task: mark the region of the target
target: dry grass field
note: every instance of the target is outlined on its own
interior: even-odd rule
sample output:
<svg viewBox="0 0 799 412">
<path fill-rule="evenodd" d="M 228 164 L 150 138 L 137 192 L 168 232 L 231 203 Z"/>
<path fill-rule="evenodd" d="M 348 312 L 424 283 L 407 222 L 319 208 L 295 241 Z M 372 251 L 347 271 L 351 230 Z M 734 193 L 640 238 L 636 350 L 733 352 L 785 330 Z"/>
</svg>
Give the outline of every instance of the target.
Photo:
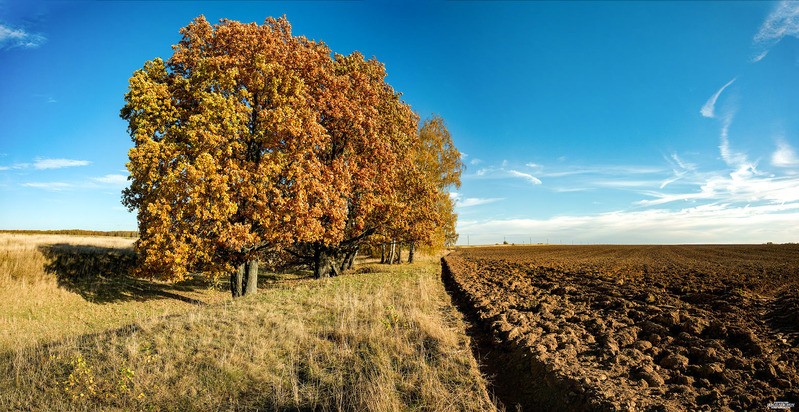
<svg viewBox="0 0 799 412">
<path fill-rule="evenodd" d="M 223 291 L 216 291 L 197 281 L 173 285 L 132 279 L 126 276 L 134 262 L 132 251 L 133 239 L 125 238 L 54 235 L 33 235 L 0 233 L 0 350 L 26 347 L 44 342 L 121 327 L 140 320 L 182 312 L 194 307 L 193 302 L 216 303 L 228 297 Z"/>
<path fill-rule="evenodd" d="M 211 288 L 199 280 L 172 285 L 127 278 L 132 262 L 129 239 L 0 234 L 0 410 L 463 410 L 495 410 L 473 357 L 463 322 L 440 281 L 437 260 L 402 266 L 362 265 L 355 274 L 319 281 L 296 275 L 264 275 L 260 294 L 232 301 L 226 291 Z"/>
</svg>

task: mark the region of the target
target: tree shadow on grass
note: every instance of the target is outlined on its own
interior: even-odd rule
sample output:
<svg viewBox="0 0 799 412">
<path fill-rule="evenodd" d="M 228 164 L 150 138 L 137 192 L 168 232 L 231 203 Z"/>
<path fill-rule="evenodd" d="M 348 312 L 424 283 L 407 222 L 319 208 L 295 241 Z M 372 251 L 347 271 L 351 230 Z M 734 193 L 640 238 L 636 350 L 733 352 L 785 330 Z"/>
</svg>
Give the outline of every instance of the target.
<svg viewBox="0 0 799 412">
<path fill-rule="evenodd" d="M 207 287 L 207 283 L 198 276 L 173 284 L 160 283 L 136 278 L 130 276 L 136 264 L 136 255 L 131 249 L 113 248 L 86 245 L 55 244 L 38 247 L 47 260 L 44 269 L 46 273 L 54 275 L 60 287 L 80 295 L 86 300 L 93 303 L 109 303 L 127 301 L 144 301 L 156 299 L 173 299 L 193 304 L 206 304 L 201 301 L 179 294 L 179 292 L 190 292 Z"/>
</svg>

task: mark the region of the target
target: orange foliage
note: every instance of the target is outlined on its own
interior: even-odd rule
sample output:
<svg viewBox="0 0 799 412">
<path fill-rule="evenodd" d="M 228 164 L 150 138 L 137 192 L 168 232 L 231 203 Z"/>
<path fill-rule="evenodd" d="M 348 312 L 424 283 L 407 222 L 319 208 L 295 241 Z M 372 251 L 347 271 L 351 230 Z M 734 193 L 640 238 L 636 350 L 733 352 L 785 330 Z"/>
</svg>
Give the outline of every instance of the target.
<svg viewBox="0 0 799 412">
<path fill-rule="evenodd" d="M 136 246 L 141 258 L 140 275 L 178 281 L 190 272 L 227 273 L 267 249 L 278 250 L 299 245 L 336 251 L 392 226 L 395 235 L 411 225 L 400 217 L 418 209 L 413 222 L 435 219 L 434 206 L 450 201 L 445 188 L 455 182 L 449 177 L 430 179 L 415 163 L 424 151 L 417 132 L 418 118 L 385 81 L 385 66 L 358 53 L 333 56 L 326 44 L 291 35 L 291 26 L 285 18 L 269 18 L 261 25 L 224 20 L 213 26 L 200 16 L 180 31 L 183 37 L 169 60 L 152 59 L 132 75 L 121 116 L 128 124 L 134 147 L 129 151 L 131 184 L 123 193 L 123 204 L 138 212 L 140 238 Z M 425 159 L 428 168 L 443 157 Z M 457 153 L 446 134 L 447 144 Z"/>
</svg>

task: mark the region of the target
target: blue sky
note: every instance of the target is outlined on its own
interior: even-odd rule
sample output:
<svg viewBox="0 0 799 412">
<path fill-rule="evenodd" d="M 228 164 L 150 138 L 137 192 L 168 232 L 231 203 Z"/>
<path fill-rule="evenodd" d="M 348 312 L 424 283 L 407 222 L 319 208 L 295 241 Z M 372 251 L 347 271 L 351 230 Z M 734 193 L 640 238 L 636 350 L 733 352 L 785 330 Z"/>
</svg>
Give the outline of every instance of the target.
<svg viewBox="0 0 799 412">
<path fill-rule="evenodd" d="M 126 185 L 125 163 L 131 143 L 119 114 L 130 75 L 150 58 L 168 58 L 182 26 L 201 13 L 213 22 L 226 18 L 249 22 L 286 14 L 298 34 L 326 42 L 335 52 L 346 54 L 356 50 L 385 62 L 391 83 L 423 118 L 437 112 L 444 117 L 467 166 L 457 194 L 460 243 L 532 242 L 569 243 L 746 243 L 799 241 L 799 39 L 799 3 L 783 2 L 444 2 L 130 2 L 0 1 L 0 198 L 0 228 L 134 230 L 137 220 L 120 205 L 120 192 Z"/>
</svg>

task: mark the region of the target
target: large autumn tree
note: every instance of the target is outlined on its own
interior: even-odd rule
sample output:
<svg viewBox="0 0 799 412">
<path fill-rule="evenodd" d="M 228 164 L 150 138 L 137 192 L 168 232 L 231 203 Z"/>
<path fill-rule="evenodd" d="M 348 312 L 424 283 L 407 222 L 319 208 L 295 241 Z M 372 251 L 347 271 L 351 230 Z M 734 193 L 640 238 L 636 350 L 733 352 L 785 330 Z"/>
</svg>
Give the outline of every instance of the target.
<svg viewBox="0 0 799 412">
<path fill-rule="evenodd" d="M 234 297 L 255 292 L 259 260 L 267 250 L 305 259 L 320 277 L 338 273 L 369 237 L 393 227 L 398 234 L 397 217 L 416 207 L 430 209 L 431 201 L 419 201 L 397 181 L 418 179 L 419 193 L 439 192 L 440 185 L 424 177 L 414 177 L 419 149 L 418 118 L 386 81 L 385 66 L 356 52 L 348 56 L 333 55 L 326 45 L 293 35 L 288 20 L 269 18 L 261 25 L 224 20 L 213 26 L 201 16 L 180 31 L 183 37 L 168 60 L 150 60 L 131 77 L 121 117 L 127 121 L 134 147 L 129 151 L 131 184 L 123 193 L 123 203 L 138 213 L 140 239 L 135 244 L 140 257 L 139 275 L 174 281 L 196 271 L 216 276 L 231 273 L 231 291 Z M 437 187 L 422 188 L 429 182 Z"/>
<path fill-rule="evenodd" d="M 231 286 L 234 296 L 255 288 L 257 280 L 257 257 L 260 250 L 288 245 L 298 241 L 321 241 L 328 233 L 320 220 L 336 225 L 337 212 L 342 206 L 335 195 L 339 187 L 324 170 L 316 151 L 328 145 L 330 137 L 319 123 L 319 106 L 325 97 L 326 83 L 334 83 L 330 51 L 325 45 L 292 35 L 286 19 L 268 19 L 262 26 L 225 20 L 213 27 L 202 16 L 181 30 L 183 38 L 168 61 L 155 59 L 133 74 L 121 116 L 129 122 L 129 130 L 135 145 L 129 152 L 130 187 L 124 191 L 123 201 L 129 208 L 138 210 L 140 238 L 136 245 L 141 257 L 140 274 L 175 281 L 196 270 L 215 274 L 235 272 Z M 247 278 L 241 282 L 245 264 L 249 265 Z"/>
</svg>

